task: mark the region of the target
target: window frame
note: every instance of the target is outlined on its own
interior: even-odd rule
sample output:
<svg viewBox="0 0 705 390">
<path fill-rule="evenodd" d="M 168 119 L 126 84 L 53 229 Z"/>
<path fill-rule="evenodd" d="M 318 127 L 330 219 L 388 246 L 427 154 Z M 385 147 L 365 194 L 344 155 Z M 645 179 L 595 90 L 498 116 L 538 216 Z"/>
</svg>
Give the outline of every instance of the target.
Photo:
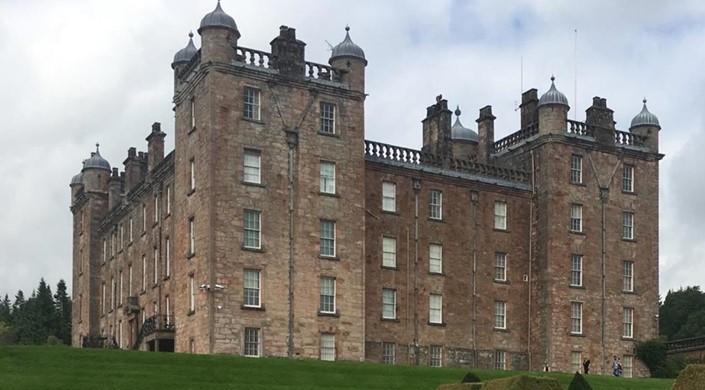
<svg viewBox="0 0 705 390">
<path fill-rule="evenodd" d="M 570 221 L 569 228 L 570 232 L 575 233 L 583 233 L 583 205 L 578 203 L 570 203 Z"/>
<path fill-rule="evenodd" d="M 431 345 L 429 348 L 429 366 L 434 367 L 442 367 L 443 355 L 443 347 L 438 345 Z"/>
<path fill-rule="evenodd" d="M 623 292 L 634 292 L 634 261 L 628 260 L 623 260 Z"/>
<path fill-rule="evenodd" d="M 507 252 L 495 252 L 494 275 L 494 282 L 507 282 Z"/>
<path fill-rule="evenodd" d="M 634 228 L 635 212 L 623 211 L 622 220 L 622 239 L 629 240 L 634 240 Z"/>
<path fill-rule="evenodd" d="M 336 194 L 336 163 L 331 161 L 321 160 L 319 164 L 319 192 L 323 194 L 328 194 L 332 195 Z M 332 168 L 332 172 L 328 170 Z M 325 166 L 325 172 L 323 171 Z"/>
<path fill-rule="evenodd" d="M 319 290 L 320 296 L 319 313 L 324 314 L 337 314 L 336 289 L 336 278 L 331 276 L 324 276 L 326 275 L 320 277 L 320 281 L 319 282 L 320 286 Z"/>
<path fill-rule="evenodd" d="M 397 241 L 396 237 L 384 236 L 382 238 L 382 267 L 389 268 L 397 268 Z"/>
<path fill-rule="evenodd" d="M 262 308 L 261 291 L 261 284 L 262 280 L 261 270 L 250 268 L 243 269 L 243 307 L 254 308 Z M 256 283 L 256 287 L 248 283 L 248 280 Z"/>
<path fill-rule="evenodd" d="M 495 370 L 506 370 L 506 352 L 502 350 L 495 350 L 494 363 Z"/>
<path fill-rule="evenodd" d="M 573 154 L 571 158 L 571 184 L 583 184 L 583 159 L 581 155 Z"/>
<path fill-rule="evenodd" d="M 319 132 L 323 134 L 336 135 L 336 120 L 337 108 L 334 103 L 320 101 L 320 123 Z"/>
<path fill-rule="evenodd" d="M 571 327 L 570 331 L 571 335 L 582 335 L 583 333 L 582 319 L 583 307 L 583 302 L 575 301 L 571 301 Z"/>
<path fill-rule="evenodd" d="M 494 230 L 500 230 L 507 231 L 507 201 L 496 200 L 494 203 Z"/>
<path fill-rule="evenodd" d="M 436 293 L 429 293 L 429 324 L 443 324 L 443 295 Z"/>
<path fill-rule="evenodd" d="M 324 332 L 320 334 L 320 349 L 319 356 L 320 360 L 325 361 L 335 361 L 337 356 L 336 355 L 335 334 Z"/>
<path fill-rule="evenodd" d="M 442 206 L 443 200 L 443 195 L 442 191 L 434 189 L 430 189 L 429 192 L 429 219 L 436 220 L 442 220 L 443 218 Z"/>
<path fill-rule="evenodd" d="M 382 349 L 382 360 L 383 364 L 392 365 L 396 365 L 396 344 L 389 342 L 383 342 Z"/>
<path fill-rule="evenodd" d="M 443 274 L 443 245 L 438 243 L 429 243 L 429 273 L 434 274 Z M 438 251 L 434 251 L 435 248 Z"/>
<path fill-rule="evenodd" d="M 391 212 L 393 213 L 397 211 L 396 204 L 396 183 L 385 181 L 382 184 L 382 210 L 387 212 Z"/>
<path fill-rule="evenodd" d="M 251 184 L 261 184 L 261 151 L 256 149 L 249 148 L 245 148 L 243 152 L 243 182 Z"/>
<path fill-rule="evenodd" d="M 505 330 L 507 329 L 507 302 L 500 300 L 495 300 L 495 311 L 494 315 L 495 319 L 494 329 Z"/>
<path fill-rule="evenodd" d="M 249 86 L 245 86 L 243 90 L 243 118 L 255 121 L 261 121 L 261 90 L 257 88 Z"/>
<path fill-rule="evenodd" d="M 243 334 L 243 339 L 244 343 L 243 348 L 243 356 L 248 357 L 261 357 L 261 341 L 260 328 L 250 327 L 245 327 Z"/>
<path fill-rule="evenodd" d="M 571 263 L 569 283 L 570 287 L 583 287 L 583 255 L 575 254 L 571 254 Z"/>
<path fill-rule="evenodd" d="M 262 247 L 261 233 L 262 229 L 261 211 L 252 209 L 244 209 L 243 214 L 243 240 L 242 242 L 243 248 L 250 249 L 260 250 Z"/>
<path fill-rule="evenodd" d="M 196 251 L 196 241 L 195 222 L 195 218 L 190 216 L 189 221 L 189 251 L 188 256 L 191 257 L 195 255 Z"/>
<path fill-rule="evenodd" d="M 320 219 L 320 244 L 319 253 L 321 257 L 332 258 L 336 258 L 336 221 L 324 219 Z M 332 236 L 327 234 L 332 233 Z"/>
<path fill-rule="evenodd" d="M 382 290 L 382 318 L 388 320 L 397 320 L 397 315 L 396 313 L 397 309 L 397 293 L 396 289 L 384 288 Z"/>
<path fill-rule="evenodd" d="M 623 327 L 622 338 L 627 339 L 634 339 L 634 307 L 623 307 Z"/>
<path fill-rule="evenodd" d="M 623 192 L 632 193 L 634 192 L 634 180 L 635 166 L 631 164 L 623 164 L 623 177 L 622 188 Z"/>
</svg>

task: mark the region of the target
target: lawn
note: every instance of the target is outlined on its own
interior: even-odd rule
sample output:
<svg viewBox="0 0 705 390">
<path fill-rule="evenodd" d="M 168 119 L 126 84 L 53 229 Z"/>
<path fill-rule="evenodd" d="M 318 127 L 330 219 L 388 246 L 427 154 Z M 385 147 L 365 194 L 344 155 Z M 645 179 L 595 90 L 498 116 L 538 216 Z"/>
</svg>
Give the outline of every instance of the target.
<svg viewBox="0 0 705 390">
<path fill-rule="evenodd" d="M 460 382 L 468 369 L 404 366 L 391 366 L 379 364 L 262 358 L 258 359 L 228 356 L 215 356 L 94 349 L 77 349 L 58 347 L 21 346 L 0 346 L 0 389 L 127 389 L 131 390 L 146 389 L 376 389 L 434 390 L 438 384 Z M 673 381 L 658 379 L 632 379 L 594 376 L 587 377 L 594 389 L 636 389 L 643 390 L 670 389 Z M 473 370 L 481 379 L 498 378 L 517 374 L 511 371 Z M 572 378 L 571 374 L 547 373 L 546 375 L 557 378 L 566 389 Z"/>
</svg>

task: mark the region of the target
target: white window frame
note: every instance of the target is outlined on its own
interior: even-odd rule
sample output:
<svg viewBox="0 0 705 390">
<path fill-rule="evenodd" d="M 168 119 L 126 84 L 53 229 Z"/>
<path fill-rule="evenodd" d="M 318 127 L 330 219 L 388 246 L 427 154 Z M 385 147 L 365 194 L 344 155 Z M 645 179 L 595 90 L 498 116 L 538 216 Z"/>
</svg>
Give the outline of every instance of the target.
<svg viewBox="0 0 705 390">
<path fill-rule="evenodd" d="M 579 351 L 571 351 L 571 371 L 574 372 L 581 372 L 582 370 L 582 353 Z"/>
<path fill-rule="evenodd" d="M 634 307 L 623 307 L 623 332 L 622 337 L 626 339 L 633 339 L 634 335 L 633 331 L 634 319 Z"/>
<path fill-rule="evenodd" d="M 571 334 L 577 334 L 579 335 L 583 333 L 582 320 L 583 302 L 571 301 Z"/>
<path fill-rule="evenodd" d="M 195 311 L 195 279 L 193 274 L 189 274 L 189 313 L 194 313 Z"/>
<path fill-rule="evenodd" d="M 634 262 L 629 260 L 623 260 L 623 292 L 634 292 Z"/>
<path fill-rule="evenodd" d="M 115 279 L 112 276 L 110 280 L 111 281 L 110 300 L 110 309 L 111 311 L 115 309 L 116 305 L 116 293 L 117 287 Z"/>
<path fill-rule="evenodd" d="M 571 264 L 569 285 L 572 287 L 583 287 L 583 256 L 578 254 L 571 254 Z"/>
<path fill-rule="evenodd" d="M 396 293 L 397 293 L 395 289 L 383 288 L 382 291 L 382 318 L 385 319 L 394 320 L 397 318 L 396 311 Z"/>
<path fill-rule="evenodd" d="M 433 189 L 429 191 L 429 218 L 435 220 L 442 220 L 443 215 L 442 211 L 442 203 L 443 195 L 441 191 Z"/>
<path fill-rule="evenodd" d="M 196 187 L 196 173 L 195 160 L 196 159 L 192 158 L 189 163 L 189 190 L 190 192 L 195 191 Z"/>
<path fill-rule="evenodd" d="M 334 258 L 336 255 L 336 222 L 331 220 L 320 220 L 320 257 L 329 257 Z"/>
<path fill-rule="evenodd" d="M 189 256 L 191 256 L 195 255 L 195 251 L 196 247 L 195 244 L 196 239 L 195 232 L 195 219 L 196 218 L 193 217 L 189 218 Z"/>
<path fill-rule="evenodd" d="M 250 249 L 261 249 L 261 212 L 257 210 L 245 209 L 243 213 L 243 247 Z"/>
<path fill-rule="evenodd" d="M 622 239 L 633 240 L 634 238 L 634 222 L 635 216 L 633 212 L 624 211 L 622 221 Z"/>
<path fill-rule="evenodd" d="M 494 369 L 497 370 L 506 370 L 506 352 L 501 350 L 495 350 L 494 356 L 495 358 L 494 365 Z"/>
<path fill-rule="evenodd" d="M 320 276 L 320 299 L 319 312 L 326 314 L 336 314 L 336 278 L 329 276 Z"/>
<path fill-rule="evenodd" d="M 165 240 L 165 263 L 166 261 L 165 268 L 165 278 L 169 278 L 171 275 L 171 254 L 170 243 L 170 239 L 168 236 Z"/>
<path fill-rule="evenodd" d="M 119 272 L 118 297 L 118 305 L 122 305 L 123 299 L 123 273 L 121 269 Z"/>
<path fill-rule="evenodd" d="M 133 242 L 134 237 L 133 232 L 133 218 L 131 215 L 128 222 L 129 230 L 128 228 L 129 241 L 132 242 Z"/>
<path fill-rule="evenodd" d="M 382 236 L 382 266 L 386 268 L 396 268 L 397 266 L 396 260 L 397 250 L 397 239 L 394 237 Z"/>
<path fill-rule="evenodd" d="M 171 214 L 171 186 L 166 186 L 166 214 L 169 215 Z"/>
<path fill-rule="evenodd" d="M 247 327 L 244 330 L 244 342 L 243 355 L 247 357 L 260 357 L 261 355 L 260 348 L 261 350 L 260 330 L 259 328 Z"/>
<path fill-rule="evenodd" d="M 158 249 L 154 247 L 153 254 L 153 272 L 154 270 L 153 280 L 155 287 L 158 283 L 159 273 L 159 262 Z"/>
<path fill-rule="evenodd" d="M 386 182 L 386 181 L 382 183 L 382 210 L 389 212 L 396 212 L 396 184 L 391 182 Z"/>
<path fill-rule="evenodd" d="M 429 296 L 429 323 L 434 324 L 443 324 L 443 294 L 431 293 Z"/>
<path fill-rule="evenodd" d="M 320 338 L 320 360 L 325 361 L 336 361 L 336 356 L 335 335 L 331 333 L 321 333 Z"/>
<path fill-rule="evenodd" d="M 329 161 L 321 160 L 319 166 L 319 183 L 320 181 L 319 189 L 320 193 L 327 194 L 336 194 L 336 163 Z"/>
<path fill-rule="evenodd" d="M 101 307 L 101 312 L 105 315 L 107 311 L 106 294 L 106 286 L 104 282 L 100 285 L 102 285 Z"/>
<path fill-rule="evenodd" d="M 443 249 L 442 244 L 433 243 L 429 245 L 429 273 L 436 274 L 442 274 L 443 270 L 442 263 L 442 257 Z"/>
<path fill-rule="evenodd" d="M 507 282 L 507 253 L 503 252 L 495 252 L 494 277 L 494 281 L 501 282 Z"/>
<path fill-rule="evenodd" d="M 158 223 L 159 219 L 159 199 L 157 194 L 155 194 L 154 197 L 154 205 L 153 203 L 154 209 L 154 223 Z"/>
<path fill-rule="evenodd" d="M 243 93 L 243 117 L 250 120 L 261 121 L 261 91 L 260 89 L 248 86 L 245 85 Z"/>
<path fill-rule="evenodd" d="M 336 134 L 336 105 L 332 103 L 324 102 L 320 102 L 320 127 L 319 132 L 326 134 Z"/>
<path fill-rule="evenodd" d="M 569 228 L 571 232 L 583 233 L 583 204 L 570 203 L 570 223 Z"/>
<path fill-rule="evenodd" d="M 503 330 L 507 328 L 507 317 L 506 319 L 507 311 L 507 302 L 505 301 L 495 300 L 495 324 L 494 329 L 501 329 Z"/>
<path fill-rule="evenodd" d="M 382 361 L 384 364 L 393 365 L 396 363 L 396 344 L 389 342 L 383 342 L 382 355 Z"/>
<path fill-rule="evenodd" d="M 142 292 L 146 291 L 147 268 L 147 264 L 146 255 L 143 254 L 142 257 Z"/>
<path fill-rule="evenodd" d="M 255 149 L 245 148 L 243 154 L 243 181 L 246 183 L 261 184 L 261 151 Z"/>
<path fill-rule="evenodd" d="M 431 345 L 429 349 L 429 365 L 432 367 L 442 367 L 443 354 L 442 350 L 442 346 L 435 345 Z"/>
<path fill-rule="evenodd" d="M 190 98 L 190 127 L 189 132 L 195 129 L 196 127 L 196 110 L 195 97 Z"/>
<path fill-rule="evenodd" d="M 105 238 L 103 238 L 103 263 L 105 263 L 107 261 L 108 253 L 107 239 Z"/>
<path fill-rule="evenodd" d="M 634 165 L 628 164 L 623 164 L 623 191 L 631 193 L 634 192 L 634 171 L 635 173 Z"/>
<path fill-rule="evenodd" d="M 623 371 L 622 373 L 623 377 L 628 378 L 632 378 L 633 376 L 633 356 L 631 355 L 625 355 L 624 354 L 622 364 L 623 362 Z"/>
<path fill-rule="evenodd" d="M 582 168 L 583 164 L 582 165 L 583 160 L 582 156 L 573 154 L 571 158 L 571 184 L 583 184 Z"/>
<path fill-rule="evenodd" d="M 495 201 L 494 208 L 494 217 L 495 215 L 494 224 L 494 229 L 499 230 L 507 230 L 507 203 L 504 201 Z"/>
<path fill-rule="evenodd" d="M 134 296 L 132 294 L 133 274 L 133 269 L 132 264 L 129 264 L 128 267 L 128 297 Z"/>
<path fill-rule="evenodd" d="M 143 233 L 146 232 L 147 226 L 147 207 L 145 203 L 143 203 L 142 206 L 142 221 Z"/>
<path fill-rule="evenodd" d="M 261 308 L 261 270 L 255 269 L 245 269 L 243 273 L 243 306 L 246 307 Z"/>
</svg>

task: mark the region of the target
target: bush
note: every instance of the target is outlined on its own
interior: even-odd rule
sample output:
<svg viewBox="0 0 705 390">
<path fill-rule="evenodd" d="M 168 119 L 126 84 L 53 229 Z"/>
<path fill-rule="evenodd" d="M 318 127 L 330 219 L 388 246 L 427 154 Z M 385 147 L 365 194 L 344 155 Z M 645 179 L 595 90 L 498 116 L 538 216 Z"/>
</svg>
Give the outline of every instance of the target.
<svg viewBox="0 0 705 390">
<path fill-rule="evenodd" d="M 482 382 L 482 380 L 476 375 L 472 372 L 468 372 L 465 376 L 461 382 L 462 383 L 471 383 Z"/>
<path fill-rule="evenodd" d="M 572 380 L 569 385 L 568 390 L 592 390 L 592 387 L 580 373 L 576 372 Z"/>
<path fill-rule="evenodd" d="M 681 371 L 676 380 L 671 390 L 679 390 L 702 389 L 703 383 L 705 383 L 705 365 L 688 365 L 685 369 Z"/>
<path fill-rule="evenodd" d="M 505 378 L 486 381 L 482 389 L 485 390 L 563 390 L 558 380 L 554 378 L 544 377 L 538 377 L 522 375 Z"/>
<path fill-rule="evenodd" d="M 47 338 L 46 343 L 44 344 L 51 346 L 65 346 L 65 344 L 57 337 L 53 335 L 49 335 Z"/>
<path fill-rule="evenodd" d="M 636 346 L 636 357 L 646 365 L 650 371 L 652 377 L 663 377 L 663 369 L 666 364 L 666 359 L 667 347 L 664 339 L 660 338 L 656 338 L 642 342 L 638 342 Z"/>
</svg>

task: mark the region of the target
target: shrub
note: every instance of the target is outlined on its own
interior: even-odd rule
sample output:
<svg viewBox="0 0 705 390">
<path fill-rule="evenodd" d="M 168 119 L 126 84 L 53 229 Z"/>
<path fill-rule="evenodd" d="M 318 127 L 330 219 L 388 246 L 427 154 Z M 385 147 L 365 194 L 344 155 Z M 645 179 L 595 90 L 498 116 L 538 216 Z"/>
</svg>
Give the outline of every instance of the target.
<svg viewBox="0 0 705 390">
<path fill-rule="evenodd" d="M 57 337 L 53 335 L 49 335 L 47 338 L 46 343 L 44 344 L 51 346 L 65 346 L 65 344 Z"/>
<path fill-rule="evenodd" d="M 688 365 L 685 369 L 681 371 L 676 380 L 671 390 L 679 390 L 702 389 L 703 383 L 705 383 L 705 365 Z"/>
<path fill-rule="evenodd" d="M 481 382 L 482 380 L 476 375 L 472 372 L 468 372 L 462 380 L 461 383 L 472 383 Z"/>
<path fill-rule="evenodd" d="M 505 378 L 486 381 L 482 389 L 485 390 L 563 390 L 558 380 L 554 378 L 544 377 L 538 377 L 522 375 Z"/>
<path fill-rule="evenodd" d="M 646 365 L 650 371 L 652 377 L 664 377 L 662 372 L 664 367 L 666 364 L 666 357 L 667 347 L 664 339 L 660 338 L 656 338 L 642 342 L 638 342 L 636 346 L 636 357 Z"/>
<path fill-rule="evenodd" d="M 592 390 L 592 387 L 580 373 L 576 372 L 572 380 L 569 385 L 568 390 Z"/>
</svg>

